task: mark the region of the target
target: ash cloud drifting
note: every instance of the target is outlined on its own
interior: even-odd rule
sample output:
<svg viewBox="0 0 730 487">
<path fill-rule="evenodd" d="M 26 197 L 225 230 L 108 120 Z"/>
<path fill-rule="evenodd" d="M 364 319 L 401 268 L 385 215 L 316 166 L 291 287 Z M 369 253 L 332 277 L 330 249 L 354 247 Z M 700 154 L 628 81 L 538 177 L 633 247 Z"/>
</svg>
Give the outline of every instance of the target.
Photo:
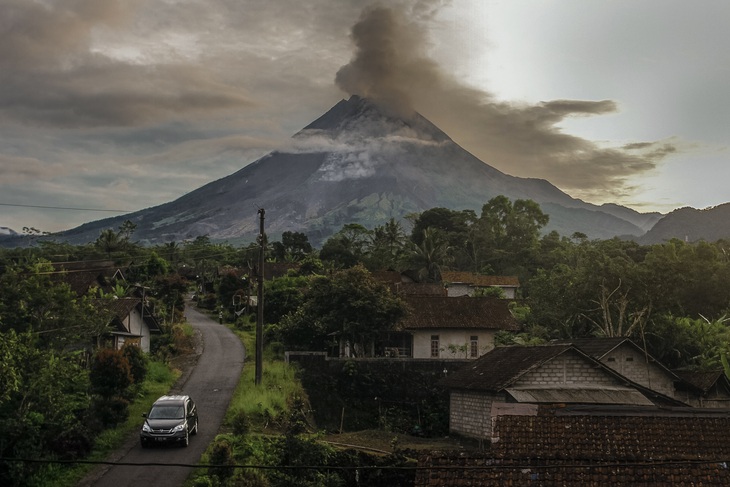
<svg viewBox="0 0 730 487">
<path fill-rule="evenodd" d="M 430 15 L 413 15 L 419 11 L 418 1 L 410 11 L 382 6 L 366 8 L 350 32 L 356 51 L 350 62 L 339 69 L 335 80 L 338 87 L 348 93 L 366 97 L 401 116 L 417 111 L 431 120 L 461 145 L 491 166 L 516 176 L 544 178 L 576 196 L 587 199 L 621 197 L 632 191 L 630 180 L 635 176 L 654 170 L 661 161 L 678 149 L 670 142 L 649 142 L 613 148 L 602 147 L 595 142 L 562 132 L 558 124 L 568 117 L 581 117 L 607 114 L 618 111 L 614 101 L 554 100 L 535 104 L 513 103 L 497 100 L 492 94 L 466 86 L 442 69 L 428 57 Z M 438 8 L 432 5 L 429 14 Z"/>
<path fill-rule="evenodd" d="M 250 101 L 240 90 L 226 85 L 195 66 L 178 63 L 150 65 L 110 58 L 94 49 L 95 32 L 129 29 L 143 2 L 139 0 L 60 0 L 46 3 L 23 0 L 4 0 L 2 10 L 4 19 L 0 21 L 0 83 L 4 88 L 0 93 L 0 110 L 6 118 L 26 124 L 68 128 L 111 126 L 136 126 L 178 117 L 183 113 L 205 113 L 249 105 Z"/>
</svg>

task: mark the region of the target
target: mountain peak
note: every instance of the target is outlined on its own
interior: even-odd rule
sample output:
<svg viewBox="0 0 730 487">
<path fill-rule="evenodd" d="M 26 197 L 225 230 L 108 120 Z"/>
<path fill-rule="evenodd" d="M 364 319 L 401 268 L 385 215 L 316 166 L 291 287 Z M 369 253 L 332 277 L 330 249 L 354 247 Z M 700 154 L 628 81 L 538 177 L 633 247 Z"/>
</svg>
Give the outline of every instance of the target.
<svg viewBox="0 0 730 487">
<path fill-rule="evenodd" d="M 418 139 L 434 142 L 446 142 L 451 140 L 446 134 L 424 117 L 416 112 L 406 115 L 392 113 L 371 100 L 353 94 L 348 100 L 343 99 L 323 115 L 302 129 L 294 137 L 302 137 L 312 133 L 326 132 L 335 138 L 343 133 L 356 134 L 369 138 L 396 137 L 400 136 L 405 138 Z"/>
</svg>

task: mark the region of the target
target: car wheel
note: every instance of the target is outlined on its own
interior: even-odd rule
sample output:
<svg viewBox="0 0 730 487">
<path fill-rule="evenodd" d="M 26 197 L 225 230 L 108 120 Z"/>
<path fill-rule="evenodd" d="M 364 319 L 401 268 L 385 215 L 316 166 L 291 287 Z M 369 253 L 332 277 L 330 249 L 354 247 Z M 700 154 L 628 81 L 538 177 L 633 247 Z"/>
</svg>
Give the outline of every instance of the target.
<svg viewBox="0 0 730 487">
<path fill-rule="evenodd" d="M 198 419 L 196 418 L 194 425 L 190 433 L 192 435 L 197 435 L 198 431 Z"/>
<path fill-rule="evenodd" d="M 186 431 L 186 433 L 181 444 L 182 447 L 188 447 L 189 443 L 189 435 Z"/>
<path fill-rule="evenodd" d="M 147 448 L 149 447 L 149 443 L 147 441 L 143 440 L 141 440 L 141 444 L 142 448 Z"/>
</svg>

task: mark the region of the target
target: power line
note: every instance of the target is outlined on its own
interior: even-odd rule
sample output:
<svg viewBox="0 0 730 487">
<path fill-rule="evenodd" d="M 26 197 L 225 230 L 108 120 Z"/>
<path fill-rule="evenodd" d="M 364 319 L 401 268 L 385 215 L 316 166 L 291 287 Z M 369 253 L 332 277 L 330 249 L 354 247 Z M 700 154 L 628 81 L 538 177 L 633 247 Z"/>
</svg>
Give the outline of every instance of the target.
<svg viewBox="0 0 730 487">
<path fill-rule="evenodd" d="M 130 213 L 136 210 L 105 209 L 93 208 L 71 207 L 54 206 L 34 205 L 21 204 L 5 203 L 0 203 L 0 206 L 22 207 L 27 208 L 50 209 L 82 211 L 110 212 L 121 213 Z"/>
<path fill-rule="evenodd" d="M 725 469 L 730 460 L 718 458 L 710 459 L 667 459 L 658 461 L 600 462 L 583 463 L 579 462 L 553 463 L 549 464 L 519 463 L 480 465 L 431 465 L 409 466 L 383 465 L 364 465 L 360 466 L 350 465 L 272 465 L 250 464 L 207 464 L 203 463 L 193 464 L 186 463 L 130 462 L 87 460 L 80 460 L 38 459 L 14 457 L 0 457 L 0 461 L 5 463 L 16 462 L 40 464 L 54 464 L 63 465 L 80 464 L 143 467 L 178 467 L 201 468 L 230 468 L 276 470 L 338 470 L 342 471 L 357 470 L 365 471 L 370 470 L 433 471 L 482 471 L 509 470 L 525 468 L 549 471 L 567 468 L 581 469 L 638 467 L 649 468 L 653 467 L 715 465 Z"/>
</svg>

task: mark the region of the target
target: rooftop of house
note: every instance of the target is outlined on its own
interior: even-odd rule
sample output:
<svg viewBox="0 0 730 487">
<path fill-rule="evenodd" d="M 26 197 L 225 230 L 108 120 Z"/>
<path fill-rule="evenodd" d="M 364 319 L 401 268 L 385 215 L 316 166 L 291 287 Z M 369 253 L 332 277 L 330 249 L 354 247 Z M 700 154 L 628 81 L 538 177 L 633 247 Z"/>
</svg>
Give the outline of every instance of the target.
<svg viewBox="0 0 730 487">
<path fill-rule="evenodd" d="M 120 298 L 115 299 L 100 301 L 104 307 L 112 313 L 113 317 L 113 323 L 119 329 L 116 331 L 127 331 L 120 321 L 125 319 L 136 309 L 141 309 L 142 303 L 141 299 L 137 298 Z M 160 328 L 157 320 L 149 310 L 145 307 L 144 319 L 151 332 L 159 332 Z"/>
<path fill-rule="evenodd" d="M 521 328 L 510 312 L 508 302 L 494 298 L 459 297 L 405 295 L 404 299 L 409 308 L 409 314 L 398 324 L 399 328 L 411 330 L 418 329 L 494 329 L 515 331 Z"/>
<path fill-rule="evenodd" d="M 80 296 L 84 295 L 95 286 L 109 292 L 111 288 L 112 281 L 117 278 L 123 279 L 124 277 L 120 269 L 112 265 L 112 263 L 105 261 L 93 261 L 83 262 L 58 263 L 53 264 L 54 268 L 62 272 L 53 275 L 56 281 L 63 282 L 69 285 L 73 292 Z"/>
<path fill-rule="evenodd" d="M 585 355 L 570 344 L 555 344 L 526 347 L 522 346 L 512 346 L 498 347 L 490 351 L 472 363 L 458 370 L 440 381 L 441 385 L 450 388 L 488 391 L 497 392 L 507 387 L 514 382 L 521 376 L 560 355 L 569 351 L 583 355 Z M 588 357 L 586 359 L 593 360 Z"/>
<path fill-rule="evenodd" d="M 686 382 L 701 390 L 704 393 L 708 392 L 713 386 L 720 384 L 727 386 L 730 385 L 730 382 L 725 374 L 723 370 L 708 371 L 706 372 L 682 370 L 673 370 L 672 372 Z"/>
<path fill-rule="evenodd" d="M 493 441 L 487 451 L 466 453 L 446 452 L 432 452 L 421 457 L 415 486 L 424 487 L 484 485 L 505 485 L 511 481 L 516 485 L 674 485 L 730 485 L 730 469 L 726 461 L 730 456 L 730 443 L 726 441 L 730 425 L 730 413 L 725 410 L 705 414 L 695 411 L 657 416 L 634 414 L 635 409 L 626 409 L 623 415 L 616 407 L 610 416 L 606 408 L 593 414 L 540 414 L 533 416 L 500 416 L 495 419 Z"/>
</svg>

